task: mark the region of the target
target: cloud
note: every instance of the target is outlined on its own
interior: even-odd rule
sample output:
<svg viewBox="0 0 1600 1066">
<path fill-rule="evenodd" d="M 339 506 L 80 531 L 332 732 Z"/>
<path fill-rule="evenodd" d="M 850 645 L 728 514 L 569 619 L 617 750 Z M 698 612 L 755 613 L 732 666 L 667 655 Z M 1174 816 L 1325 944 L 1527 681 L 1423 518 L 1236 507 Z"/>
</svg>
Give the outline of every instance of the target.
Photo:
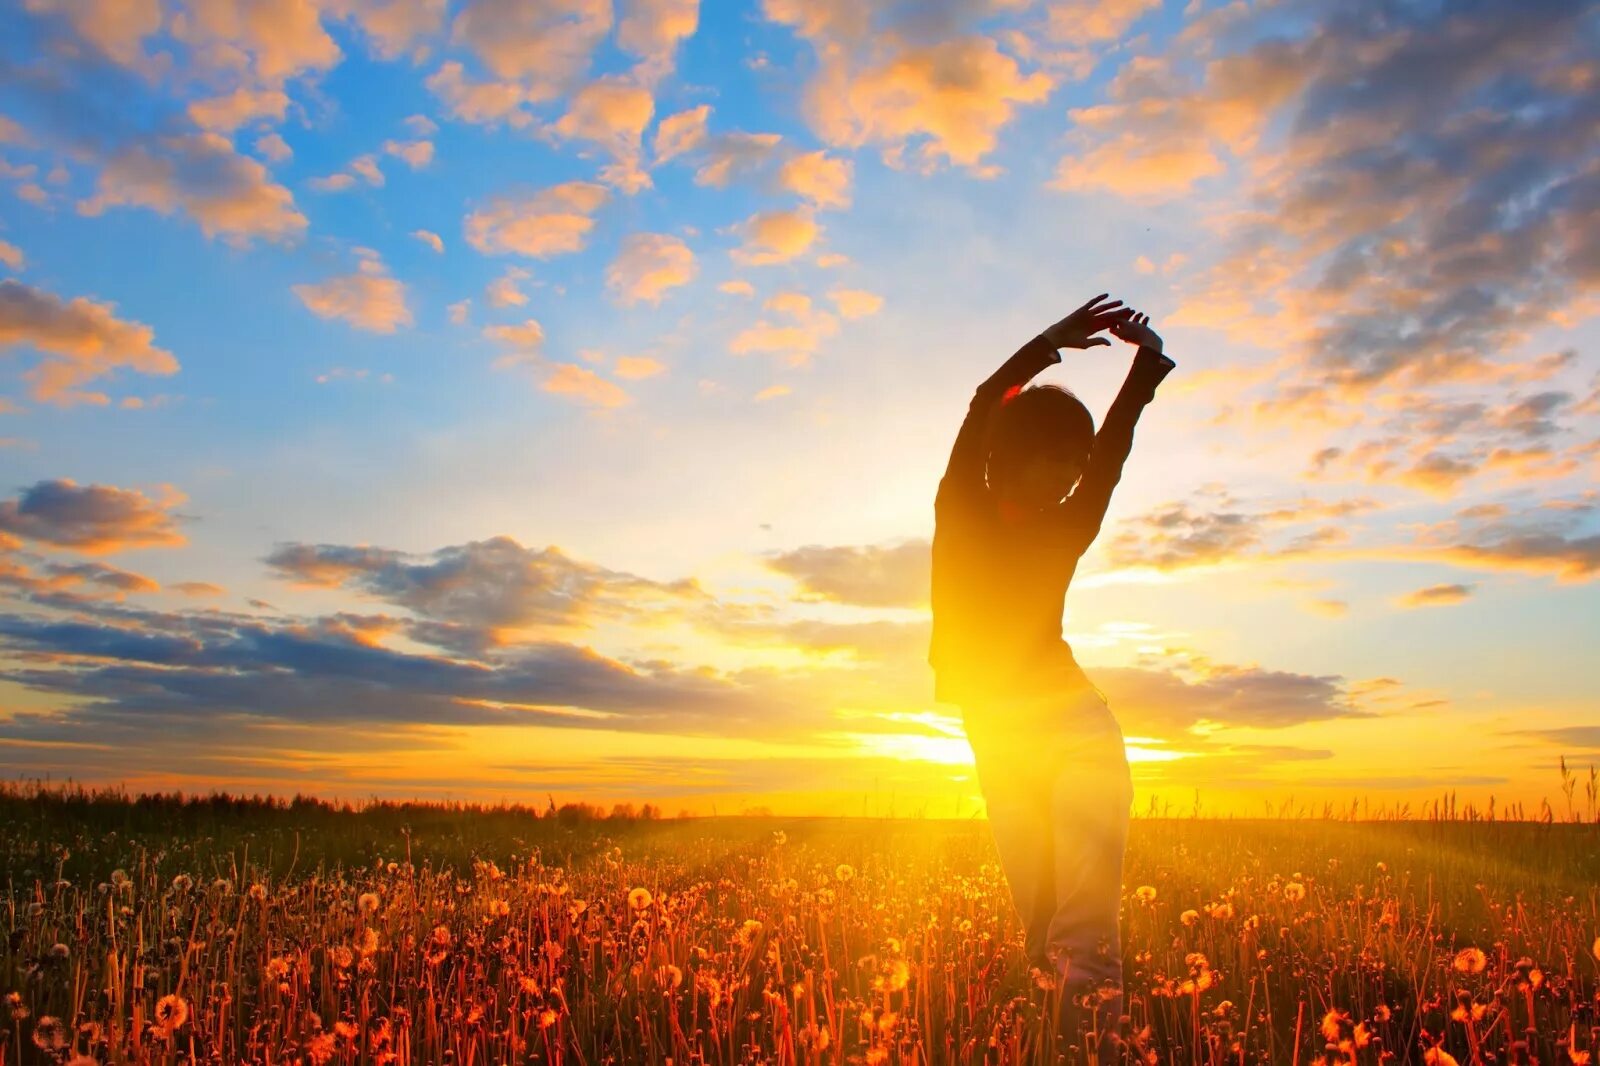
<svg viewBox="0 0 1600 1066">
<path fill-rule="evenodd" d="M 773 321 L 763 318 L 734 336 L 729 345 L 730 353 L 737 355 L 759 353 L 782 354 L 790 366 L 804 366 L 820 346 L 821 341 L 836 334 L 839 320 L 827 312 L 816 309 L 810 297 L 800 292 L 787 291 L 775 294 L 765 302 L 764 309 L 784 317 L 782 321 Z"/>
<path fill-rule="evenodd" d="M 413 169 L 420 169 L 430 165 L 434 155 L 434 145 L 432 141 L 424 139 L 420 140 L 400 141 L 390 139 L 385 141 L 382 147 L 385 153 L 401 159 Z"/>
<path fill-rule="evenodd" d="M 160 585 L 146 576 L 101 563 L 83 562 L 69 564 L 44 560 L 22 553 L 10 553 L 0 556 L 0 587 L 24 599 L 47 598 L 58 600 L 75 598 L 120 600 L 129 593 L 152 593 L 160 590 Z M 88 592 L 72 592 L 63 597 L 64 590 L 88 589 Z"/>
<path fill-rule="evenodd" d="M 1346 13 L 1299 2 L 1271 10 L 1235 9 L 1224 32 L 1183 33 L 1166 55 L 1134 57 L 1112 80 L 1106 102 L 1074 111 L 1077 142 L 1062 166 L 1079 174 L 1075 185 L 1159 196 L 1188 195 L 1195 176 L 1225 173 L 1239 193 L 1205 212 L 1225 249 L 1182 280 L 1179 306 L 1168 322 L 1214 329 L 1241 340 L 1267 338 L 1287 357 L 1255 389 L 1254 411 L 1311 435 L 1344 428 L 1376 398 L 1400 390 L 1450 392 L 1456 400 L 1499 395 L 1506 384 L 1543 370 L 1522 362 L 1518 349 L 1543 328 L 1567 326 L 1592 313 L 1600 260 L 1593 221 L 1600 180 L 1589 132 L 1600 112 L 1592 87 L 1590 34 L 1582 8 L 1555 1 L 1496 0 L 1471 7 L 1370 7 Z M 1516 476 L 1561 476 L 1575 468 L 1525 453 L 1475 441 L 1475 427 L 1452 449 L 1407 450 L 1390 460 L 1396 476 L 1414 487 L 1446 497 L 1477 469 Z M 1189 162 L 1160 173 L 1143 158 L 1157 153 Z M 1496 435 L 1512 428 L 1485 421 L 1482 432 Z"/>
<path fill-rule="evenodd" d="M 216 97 L 191 102 L 188 107 L 188 113 L 192 121 L 203 130 L 220 133 L 230 133 L 240 126 L 258 119 L 270 119 L 279 123 L 283 120 L 288 104 L 288 96 L 280 89 L 256 89 L 248 87 L 240 87 L 229 93 Z"/>
<path fill-rule="evenodd" d="M 696 184 L 718 188 L 726 187 L 732 180 L 750 175 L 774 158 L 781 141 L 781 135 L 774 133 L 752 133 L 737 131 L 715 136 L 704 142 L 701 153 L 705 161 L 696 171 L 694 178 Z"/>
<path fill-rule="evenodd" d="M 531 277 L 530 271 L 517 267 L 509 267 L 501 276 L 490 282 L 486 289 L 486 298 L 492 307 L 524 306 L 528 301 L 528 296 L 518 288 L 520 282 Z"/>
<path fill-rule="evenodd" d="M 526 353 L 536 352 L 542 348 L 545 335 L 542 327 L 538 321 L 530 318 L 520 324 L 512 325 L 490 325 L 483 328 L 483 335 L 507 347 Z"/>
<path fill-rule="evenodd" d="M 876 314 L 883 306 L 883 298 L 879 295 L 866 290 L 856 289 L 836 289 L 829 292 L 829 296 L 843 317 L 847 319 L 855 319 Z"/>
<path fill-rule="evenodd" d="M 381 58 L 395 59 L 406 53 L 420 39 L 432 36 L 441 28 L 446 11 L 446 0 L 325 0 L 324 7 L 330 14 L 356 20 L 373 44 Z"/>
<path fill-rule="evenodd" d="M 1511 513 L 1504 508 L 1466 509 L 1453 518 L 1421 528 L 1412 549 L 1417 557 L 1478 569 L 1548 576 L 1563 584 L 1582 583 L 1600 576 L 1600 531 L 1594 530 L 1597 506 L 1591 495 L 1575 501 L 1559 498 L 1550 499 L 1523 513 Z"/>
<path fill-rule="evenodd" d="M 191 0 L 169 20 L 169 30 L 175 38 L 190 45 L 205 66 L 226 70 L 247 69 L 257 82 L 275 87 L 300 74 L 329 69 L 343 56 L 320 22 L 318 8 L 308 0 Z"/>
<path fill-rule="evenodd" d="M 23 268 L 25 260 L 24 254 L 17 246 L 6 241 L 0 239 L 0 264 L 4 264 L 8 269 L 14 272 L 20 272 Z"/>
<path fill-rule="evenodd" d="M 1172 500 L 1117 522 L 1113 535 L 1097 542 L 1107 565 L 1112 571 L 1126 567 L 1174 571 L 1195 567 L 1233 567 L 1249 560 L 1288 559 L 1357 554 L 1343 547 L 1359 524 L 1359 516 L 1383 509 L 1379 501 L 1369 497 L 1350 497 L 1325 501 L 1306 496 L 1284 503 L 1257 502 L 1244 505 L 1218 484 L 1206 484 L 1196 491 L 1194 500 Z M 1358 554 L 1383 555 L 1387 548 L 1366 548 Z"/>
<path fill-rule="evenodd" d="M 280 241 L 297 235 L 307 227 L 306 219 L 295 208 L 290 190 L 273 183 L 261 163 L 237 153 L 227 139 L 215 133 L 172 135 L 129 146 L 118 153 L 102 168 L 94 196 L 79 205 L 80 213 L 93 216 L 113 206 L 143 206 L 166 215 L 182 210 L 193 218 L 207 237 L 220 236 L 231 243 L 246 244 L 254 237 Z"/>
<path fill-rule="evenodd" d="M 144 39 L 159 32 L 162 21 L 161 0 L 25 0 L 24 7 L 32 13 L 52 13 L 61 15 L 79 37 L 122 66 L 133 68 L 144 68 L 147 58 L 143 49 Z"/>
<path fill-rule="evenodd" d="M 888 160 L 898 162 L 913 144 L 924 170 L 944 160 L 989 175 L 983 160 L 996 146 L 1000 130 L 1011 120 L 1017 106 L 1044 102 L 1054 85 L 1051 76 L 1040 70 L 1028 73 L 990 37 L 960 23 L 983 18 L 986 5 L 941 5 L 938 17 L 914 5 L 872 5 L 818 4 L 800 0 L 766 0 L 763 11 L 770 20 L 792 27 L 817 53 L 818 71 L 804 92 L 804 114 L 815 133 L 832 146 L 855 148 L 870 144 L 883 146 Z"/>
<path fill-rule="evenodd" d="M 1114 41 L 1120 39 L 1131 25 L 1148 12 L 1160 8 L 1160 0 L 1054 0 L 1047 7 L 1048 31 L 1053 38 L 1080 41 Z"/>
<path fill-rule="evenodd" d="M 624 14 L 616 33 L 617 43 L 622 49 L 641 58 L 639 76 L 648 82 L 654 82 L 672 71 L 674 54 L 679 43 L 694 34 L 698 26 L 699 0 L 627 0 L 623 6 Z"/>
<path fill-rule="evenodd" d="M 1114 708 L 1125 733 L 1167 736 L 1205 722 L 1248 728 L 1282 728 L 1330 719 L 1369 717 L 1373 714 L 1356 706 L 1339 675 L 1314 675 L 1250 666 L 1207 664 L 1197 670 L 1181 672 L 1140 667 L 1097 667 L 1094 678 Z"/>
<path fill-rule="evenodd" d="M 594 222 L 594 214 L 606 201 L 608 193 L 604 186 L 582 181 L 570 181 L 530 194 L 509 194 L 495 198 L 486 206 L 469 214 L 464 221 L 464 235 L 469 244 L 484 254 L 516 254 L 530 257 L 543 258 L 582 250 Z"/>
<path fill-rule="evenodd" d="M 516 82 L 490 81 L 475 81 L 465 74 L 465 68 L 460 62 L 450 61 L 442 64 L 439 69 L 425 80 L 425 85 L 443 101 L 454 117 L 464 121 L 491 126 L 504 122 L 516 129 L 532 124 L 533 116 L 522 107 L 533 100 L 529 91 Z"/>
<path fill-rule="evenodd" d="M 639 167 L 642 135 L 654 112 L 654 102 L 649 90 L 618 77 L 610 76 L 597 79 L 582 86 L 572 97 L 567 110 L 549 131 L 561 138 L 590 141 L 609 153 L 615 162 L 602 171 L 602 178 L 631 194 L 651 185 L 650 177 Z"/>
<path fill-rule="evenodd" d="M 1418 589 L 1400 596 L 1395 602 L 1398 607 L 1411 608 L 1439 605 L 1449 605 L 1463 602 L 1471 596 L 1475 587 L 1471 584 L 1438 584 Z"/>
<path fill-rule="evenodd" d="M 719 291 L 733 295 L 748 297 L 753 296 L 755 291 L 753 285 L 747 281 L 739 279 L 722 282 L 718 287 Z"/>
<path fill-rule="evenodd" d="M 255 141 L 254 146 L 257 153 L 265 157 L 269 162 L 276 163 L 283 162 L 293 157 L 293 150 L 278 133 L 270 133 L 260 137 Z"/>
<path fill-rule="evenodd" d="M 421 241 L 437 253 L 443 253 L 445 249 L 442 238 L 434 232 L 424 229 L 419 229 L 411 232 L 411 236 Z"/>
<path fill-rule="evenodd" d="M 186 498 L 170 486 L 162 486 L 159 498 L 153 499 L 139 491 L 98 484 L 80 486 L 70 478 L 36 482 L 15 499 L 0 501 L 0 532 L 14 537 L 91 554 L 104 554 L 137 548 L 181 545 L 187 542 L 176 527 L 171 510 Z"/>
<path fill-rule="evenodd" d="M 666 370 L 666 365 L 653 357 L 645 356 L 622 356 L 615 359 L 614 372 L 617 377 L 626 380 L 636 380 L 658 375 Z"/>
<path fill-rule="evenodd" d="M 154 345 L 154 331 L 144 324 L 117 319 L 112 304 L 95 302 L 81 296 L 66 302 L 51 293 L 8 279 L 0 282 L 0 349 L 22 346 L 41 352 L 45 358 L 24 376 L 32 382 L 32 395 L 39 401 L 67 405 L 84 402 L 104 404 L 110 401 L 103 393 L 81 391 L 79 387 L 124 367 L 143 374 L 168 375 L 178 372 L 179 364 L 171 353 Z"/>
<path fill-rule="evenodd" d="M 848 207 L 851 202 L 850 188 L 852 179 L 853 165 L 850 160 L 832 157 L 824 151 L 814 151 L 795 156 L 785 161 L 779 171 L 778 182 L 782 189 L 797 194 L 819 209 Z"/>
<path fill-rule="evenodd" d="M 635 233 L 626 238 L 617 257 L 609 266 L 606 273 L 607 285 L 616 301 L 626 307 L 639 302 L 658 304 L 665 293 L 674 288 L 688 284 L 696 274 L 696 263 L 693 251 L 679 238 L 668 234 L 650 233 Z"/>
<path fill-rule="evenodd" d="M 359 329 L 379 333 L 394 333 L 398 327 L 411 325 L 413 320 L 406 298 L 406 287 L 401 281 L 387 275 L 384 265 L 375 255 L 363 256 L 357 273 L 333 277 L 319 283 L 293 285 L 292 292 L 318 317 L 340 319 Z"/>
<path fill-rule="evenodd" d="M 795 597 L 798 602 L 828 602 L 855 606 L 921 608 L 929 605 L 930 589 L 929 550 L 927 539 L 916 538 L 888 545 L 842 546 L 811 546 L 766 554 L 762 560 L 770 568 L 795 580 L 800 589 Z"/>
<path fill-rule="evenodd" d="M 347 190 L 355 186 L 357 177 L 373 186 L 381 186 L 385 184 L 385 178 L 377 163 L 376 156 L 369 153 L 354 158 L 343 172 L 310 179 L 309 183 L 315 190 L 329 192 Z"/>
<path fill-rule="evenodd" d="M 653 144 L 653 154 L 657 163 L 664 163 L 671 159 L 699 148 L 705 142 L 707 135 L 707 122 L 711 109 L 710 105 L 703 104 L 696 107 L 675 113 L 664 118 L 658 123 Z"/>
<path fill-rule="evenodd" d="M 614 408 L 626 405 L 631 400 L 624 390 L 613 382 L 603 378 L 590 369 L 574 364 L 557 363 L 541 383 L 541 388 L 546 392 L 575 398 L 592 406 L 603 408 Z"/>
<path fill-rule="evenodd" d="M 452 26 L 452 40 L 469 47 L 497 78 L 522 83 L 529 101 L 540 102 L 562 95 L 587 70 L 593 53 L 612 28 L 612 0 L 552 0 L 534 5 L 517 0 L 471 0 L 457 14 Z"/>
<path fill-rule="evenodd" d="M 748 218 L 741 227 L 745 242 L 731 254 L 736 261 L 751 265 L 759 265 L 786 262 L 806 252 L 818 236 L 820 229 L 808 209 L 780 209 L 756 213 Z"/>
</svg>

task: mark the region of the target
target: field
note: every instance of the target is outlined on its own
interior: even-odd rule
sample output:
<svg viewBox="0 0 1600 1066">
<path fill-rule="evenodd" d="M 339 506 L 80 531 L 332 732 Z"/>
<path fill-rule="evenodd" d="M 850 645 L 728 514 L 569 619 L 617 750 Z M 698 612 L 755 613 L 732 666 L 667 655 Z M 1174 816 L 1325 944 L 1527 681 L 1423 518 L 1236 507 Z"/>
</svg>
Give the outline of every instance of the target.
<svg viewBox="0 0 1600 1066">
<path fill-rule="evenodd" d="M 5 1062 L 502 1063 L 1047 1063 L 1072 1061 L 1045 1025 L 1057 993 L 1024 970 L 1019 932 L 983 821 L 776 818 L 608 819 L 524 809 L 375 804 L 357 812 L 323 804 L 128 796 L 10 786 L 0 790 L 0 857 L 7 937 L 0 965 Z M 1454 818 L 1399 821 L 1135 819 L 1129 848 L 1123 928 L 1130 1032 L 1150 1063 L 1588 1062 L 1600 1034 L 1596 1002 L 1600 921 L 1600 824 Z"/>
</svg>

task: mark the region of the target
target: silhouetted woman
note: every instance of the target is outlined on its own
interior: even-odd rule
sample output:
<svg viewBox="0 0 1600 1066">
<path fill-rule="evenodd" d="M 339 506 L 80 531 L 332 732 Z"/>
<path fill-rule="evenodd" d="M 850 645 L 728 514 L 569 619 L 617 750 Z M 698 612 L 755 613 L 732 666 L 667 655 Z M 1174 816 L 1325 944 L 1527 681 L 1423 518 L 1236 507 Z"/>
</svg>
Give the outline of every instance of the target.
<svg viewBox="0 0 1600 1066">
<path fill-rule="evenodd" d="M 1054 976 L 1061 991 L 1060 1031 L 1080 1048 L 1098 1045 L 1101 1063 L 1120 1055 L 1119 1019 L 1123 1008 L 1119 908 L 1132 787 L 1121 730 L 1102 695 L 1088 680 L 1062 635 L 1064 596 L 1079 559 L 1097 536 L 1143 408 L 1173 365 L 1147 318 L 1101 294 L 1030 340 L 976 389 L 937 491 L 932 559 L 933 624 L 929 660 L 935 671 L 935 699 L 960 705 L 1002 866 L 1024 927 L 1029 963 Z M 1061 360 L 1059 349 L 1107 346 L 1102 330 L 1138 347 L 1129 373 L 1097 434 L 1090 413 L 1076 396 L 1057 385 L 1022 386 L 1042 369 Z"/>
</svg>

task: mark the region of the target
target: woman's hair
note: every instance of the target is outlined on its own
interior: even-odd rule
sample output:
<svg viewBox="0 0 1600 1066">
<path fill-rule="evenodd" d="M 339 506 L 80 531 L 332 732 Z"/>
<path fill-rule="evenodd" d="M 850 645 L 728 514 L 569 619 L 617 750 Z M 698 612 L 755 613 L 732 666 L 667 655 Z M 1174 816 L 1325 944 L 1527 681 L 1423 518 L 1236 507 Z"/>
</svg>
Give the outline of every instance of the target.
<svg viewBox="0 0 1600 1066">
<path fill-rule="evenodd" d="M 1089 452 L 1095 433 L 1093 417 L 1080 399 L 1066 388 L 1053 384 L 1042 384 L 1006 394 L 991 420 L 988 433 L 989 464 L 991 471 L 1032 455 L 1057 455 L 1083 461 Z"/>
</svg>

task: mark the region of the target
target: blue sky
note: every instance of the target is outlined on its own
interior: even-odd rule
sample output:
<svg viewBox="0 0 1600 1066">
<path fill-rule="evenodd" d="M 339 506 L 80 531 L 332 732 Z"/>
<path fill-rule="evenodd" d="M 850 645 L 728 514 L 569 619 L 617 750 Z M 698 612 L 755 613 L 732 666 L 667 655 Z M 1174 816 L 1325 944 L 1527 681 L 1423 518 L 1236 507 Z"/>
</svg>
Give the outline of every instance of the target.
<svg viewBox="0 0 1600 1066">
<path fill-rule="evenodd" d="M 1068 599 L 1065 633 L 1123 721 L 1142 795 L 1253 811 L 1292 795 L 1416 803 L 1449 787 L 1536 802 L 1555 793 L 1554 758 L 1593 759 L 1600 673 L 1580 652 L 1597 634 L 1595 307 L 1600 275 L 1597 18 L 1569 5 L 1186 4 L 1115 0 L 839 4 L 472 0 L 150 0 L 101 6 L 34 0 L 4 15 L 0 63 L 0 352 L 0 759 L 11 773 L 355 795 L 567 794 L 851 813 L 874 787 L 959 812 L 978 803 L 953 706 L 935 704 L 925 661 L 931 496 L 972 388 L 1033 333 L 1100 291 L 1148 312 L 1178 364 L 1146 414 L 1107 522 Z M 1047 374 L 1104 412 L 1131 354 L 1123 345 L 1069 353 Z M 183 662 L 143 658 L 150 634 L 185 635 Z M 174 734 L 197 756 L 175 770 Z"/>
</svg>

